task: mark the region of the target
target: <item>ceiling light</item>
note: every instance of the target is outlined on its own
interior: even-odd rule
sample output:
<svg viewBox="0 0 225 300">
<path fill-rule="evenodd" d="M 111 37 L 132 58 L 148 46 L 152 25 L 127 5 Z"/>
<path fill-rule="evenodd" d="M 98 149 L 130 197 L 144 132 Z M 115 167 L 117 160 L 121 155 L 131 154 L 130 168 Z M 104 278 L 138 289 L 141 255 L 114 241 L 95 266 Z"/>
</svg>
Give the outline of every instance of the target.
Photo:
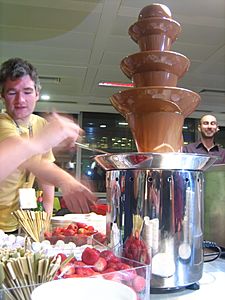
<svg viewBox="0 0 225 300">
<path fill-rule="evenodd" d="M 98 85 L 99 86 L 114 87 L 132 87 L 134 86 L 133 83 L 126 83 L 114 82 L 110 82 L 112 81 L 108 82 L 102 81 L 103 82 L 99 82 Z"/>
<path fill-rule="evenodd" d="M 118 125 L 127 126 L 129 124 L 126 122 L 119 122 Z"/>
<path fill-rule="evenodd" d="M 105 124 L 101 124 L 100 127 L 102 128 L 106 128 L 107 126 Z"/>
<path fill-rule="evenodd" d="M 41 95 L 41 100 L 50 100 L 50 96 L 46 94 L 42 94 L 44 95 Z"/>
<path fill-rule="evenodd" d="M 50 76 L 39 76 L 39 78 L 41 82 L 42 83 L 57 84 L 59 84 L 61 82 L 61 78 L 60 77 Z"/>
</svg>

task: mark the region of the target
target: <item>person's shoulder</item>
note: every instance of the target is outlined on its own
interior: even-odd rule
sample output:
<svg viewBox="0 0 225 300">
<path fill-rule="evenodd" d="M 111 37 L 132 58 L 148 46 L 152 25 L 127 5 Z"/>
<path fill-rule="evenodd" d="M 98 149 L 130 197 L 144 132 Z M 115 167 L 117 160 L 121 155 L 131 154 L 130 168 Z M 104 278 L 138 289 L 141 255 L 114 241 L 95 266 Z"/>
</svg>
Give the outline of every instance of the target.
<svg viewBox="0 0 225 300">
<path fill-rule="evenodd" d="M 9 116 L 8 114 L 4 113 L 0 113 L 0 126 L 3 127 L 8 126 L 6 127 L 14 126 L 14 124 L 12 120 Z"/>
<path fill-rule="evenodd" d="M 1 114 L 0 112 L 0 120 L 2 121 L 3 120 L 7 121 L 11 121 L 11 119 L 7 113 L 2 112 Z"/>
<path fill-rule="evenodd" d="M 196 149 L 196 144 L 198 143 L 190 143 L 183 146 L 183 152 L 185 153 L 192 152 L 195 147 Z"/>
<path fill-rule="evenodd" d="M 12 120 L 8 115 L 9 114 L 4 113 L 0 113 L 0 133 L 1 131 L 0 137 L 0 141 L 2 141 L 7 138 L 11 136 L 14 136 L 19 134 L 19 133 L 15 124 Z"/>
<path fill-rule="evenodd" d="M 224 153 L 225 153 L 225 149 L 223 145 L 219 144 L 218 143 L 218 147 L 220 150 L 221 151 Z"/>
</svg>

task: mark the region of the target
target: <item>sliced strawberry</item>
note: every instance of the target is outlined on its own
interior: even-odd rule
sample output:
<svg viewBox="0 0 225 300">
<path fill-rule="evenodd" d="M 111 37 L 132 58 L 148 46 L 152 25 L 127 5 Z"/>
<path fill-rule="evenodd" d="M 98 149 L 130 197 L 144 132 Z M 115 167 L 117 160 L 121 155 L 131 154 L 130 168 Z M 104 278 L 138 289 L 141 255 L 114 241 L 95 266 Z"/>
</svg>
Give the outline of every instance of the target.
<svg viewBox="0 0 225 300">
<path fill-rule="evenodd" d="M 77 224 L 73 223 L 72 223 L 66 228 L 68 229 L 72 229 L 73 231 L 77 231 L 78 229 L 78 228 Z"/>
<path fill-rule="evenodd" d="M 77 267 L 85 267 L 86 265 L 84 262 L 80 261 L 75 261 L 74 264 L 75 269 Z"/>
<path fill-rule="evenodd" d="M 99 257 L 97 261 L 94 263 L 93 270 L 97 271 L 98 272 L 103 272 L 107 267 L 107 260 L 106 262 L 105 258 L 101 257 Z"/>
<path fill-rule="evenodd" d="M 82 254 L 82 260 L 85 264 L 90 265 L 94 265 L 97 261 L 99 258 L 100 254 L 96 251 L 95 250 L 95 249 L 88 247 L 86 247 Z M 98 271 L 97 269 L 96 271 Z"/>
<path fill-rule="evenodd" d="M 63 253 L 58 253 L 56 256 L 56 260 L 60 255 L 61 259 L 61 262 L 65 261 L 67 258 L 67 256 Z"/>
</svg>

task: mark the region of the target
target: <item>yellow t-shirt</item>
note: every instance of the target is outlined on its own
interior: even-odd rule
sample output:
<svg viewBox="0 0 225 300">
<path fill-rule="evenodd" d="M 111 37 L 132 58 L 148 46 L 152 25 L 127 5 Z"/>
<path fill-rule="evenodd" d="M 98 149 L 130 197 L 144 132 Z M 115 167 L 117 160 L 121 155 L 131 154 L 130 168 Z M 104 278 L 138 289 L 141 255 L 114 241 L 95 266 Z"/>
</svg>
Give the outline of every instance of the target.
<svg viewBox="0 0 225 300">
<path fill-rule="evenodd" d="M 6 232 L 14 231 L 18 228 L 18 224 L 15 218 L 11 214 L 12 211 L 19 209 L 19 188 L 23 187 L 26 181 L 26 171 L 21 169 L 17 168 L 14 172 L 7 177 L 4 181 L 0 183 L 0 228 Z M 29 138 L 29 128 L 21 126 L 18 128 L 15 123 L 8 114 L 2 113 L 0 116 L 0 142 L 7 138 L 18 135 L 25 136 Z M 46 124 L 46 120 L 39 116 L 32 114 L 30 119 L 30 123 L 32 127 L 32 134 L 35 136 L 40 129 Z M 31 160 L 37 160 L 46 159 L 52 162 L 54 161 L 54 157 L 52 151 L 50 151 L 42 155 L 36 155 L 31 158 Z M 32 187 L 35 178 L 33 174 L 29 174 L 29 186 Z M 16 145 L 15 147 L 15 156 L 16 154 Z"/>
</svg>

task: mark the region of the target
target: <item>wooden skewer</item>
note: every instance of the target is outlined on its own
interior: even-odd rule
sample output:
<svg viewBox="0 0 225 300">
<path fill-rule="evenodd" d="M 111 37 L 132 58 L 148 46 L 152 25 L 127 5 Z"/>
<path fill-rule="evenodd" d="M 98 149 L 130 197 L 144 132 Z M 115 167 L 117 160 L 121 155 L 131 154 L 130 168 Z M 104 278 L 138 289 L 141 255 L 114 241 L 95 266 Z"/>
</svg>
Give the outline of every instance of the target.
<svg viewBox="0 0 225 300">
<path fill-rule="evenodd" d="M 48 214 L 45 212 L 24 210 L 18 210 L 13 212 L 13 214 L 16 218 L 20 225 L 27 235 L 28 235 L 35 241 L 39 242 L 41 238 L 41 234 L 48 229 L 51 219 L 51 214 Z"/>
</svg>

